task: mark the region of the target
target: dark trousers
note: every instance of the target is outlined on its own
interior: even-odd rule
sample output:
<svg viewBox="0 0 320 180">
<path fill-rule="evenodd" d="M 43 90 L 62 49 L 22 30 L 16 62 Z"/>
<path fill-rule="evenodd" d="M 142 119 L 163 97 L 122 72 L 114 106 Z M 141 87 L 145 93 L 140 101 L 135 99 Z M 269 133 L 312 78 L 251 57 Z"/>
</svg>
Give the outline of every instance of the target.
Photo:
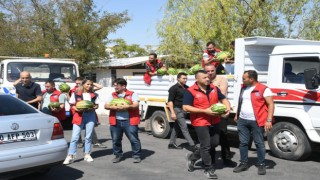
<svg viewBox="0 0 320 180">
<path fill-rule="evenodd" d="M 191 156 L 191 160 L 195 161 L 201 158 L 203 163 L 205 167 L 205 169 L 210 169 L 214 168 L 215 158 L 215 153 L 216 155 L 215 147 L 220 144 L 219 143 L 219 127 L 218 125 L 215 125 L 211 126 L 194 126 L 198 139 L 200 143 L 200 149 L 197 149 Z"/>
<path fill-rule="evenodd" d="M 231 154 L 230 147 L 228 140 L 227 131 L 228 119 L 226 118 L 222 118 L 222 117 L 220 118 L 221 120 L 219 125 L 220 129 L 220 137 L 221 153 L 221 157 L 223 161 L 230 160 L 231 160 L 232 156 Z"/>
<path fill-rule="evenodd" d="M 170 140 L 170 142 L 171 144 L 176 143 L 177 133 L 181 131 L 183 135 L 189 144 L 190 146 L 194 146 L 195 144 L 193 140 L 190 135 L 187 124 L 186 123 L 185 115 L 186 115 L 184 111 L 180 108 L 174 108 L 175 113 L 177 118 L 174 123 L 174 127 L 171 133 Z"/>
</svg>

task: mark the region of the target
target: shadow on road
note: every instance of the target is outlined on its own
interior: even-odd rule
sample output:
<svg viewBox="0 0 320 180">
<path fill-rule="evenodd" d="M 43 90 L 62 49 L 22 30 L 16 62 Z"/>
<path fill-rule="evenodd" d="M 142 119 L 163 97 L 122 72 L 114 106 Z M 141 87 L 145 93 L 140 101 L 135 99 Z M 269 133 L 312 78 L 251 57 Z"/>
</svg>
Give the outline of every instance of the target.
<svg viewBox="0 0 320 180">
<path fill-rule="evenodd" d="M 53 168 L 47 174 L 43 174 L 35 173 L 27 175 L 12 179 L 13 180 L 26 180 L 30 179 L 35 180 L 56 180 L 56 178 L 52 178 L 52 173 L 57 173 L 57 171 L 60 175 L 59 176 L 59 180 L 66 180 L 75 179 L 79 179 L 83 177 L 84 172 L 73 168 L 68 166 L 61 165 Z"/>
</svg>

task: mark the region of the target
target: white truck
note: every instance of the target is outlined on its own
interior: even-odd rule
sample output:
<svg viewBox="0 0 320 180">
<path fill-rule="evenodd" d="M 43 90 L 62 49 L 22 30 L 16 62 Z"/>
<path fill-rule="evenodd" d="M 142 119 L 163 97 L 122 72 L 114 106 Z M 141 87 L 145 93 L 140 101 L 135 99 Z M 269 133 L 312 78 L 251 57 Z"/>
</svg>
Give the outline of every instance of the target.
<svg viewBox="0 0 320 180">
<path fill-rule="evenodd" d="M 22 58 L 6 57 L 0 63 L 0 93 L 11 94 L 9 95 L 16 96 L 16 91 L 13 84 L 20 76 L 20 72 L 25 71 L 29 71 L 32 77 L 32 80 L 40 85 L 42 90 L 45 89 L 44 85 L 46 80 L 52 80 L 55 82 L 56 88 L 62 83 L 66 83 L 70 85 L 71 88 L 75 86 L 74 79 L 79 76 L 78 66 L 73 59 L 46 58 L 32 58 L 26 57 Z M 66 109 L 67 117 L 71 116 L 70 115 L 70 107 L 68 103 L 66 103 Z"/>
<path fill-rule="evenodd" d="M 272 131 L 267 134 L 267 140 L 270 149 L 275 156 L 285 159 L 292 160 L 299 160 L 307 158 L 312 152 L 312 147 L 320 144 L 320 93 L 316 83 L 315 76 L 313 78 L 312 73 L 319 72 L 320 66 L 320 42 L 316 41 L 262 37 L 249 37 L 235 39 L 235 70 L 234 74 L 225 75 L 228 80 L 228 93 L 227 97 L 233 108 L 229 121 L 228 130 L 233 131 L 237 131 L 237 125 L 232 121 L 237 109 L 238 99 L 242 82 L 242 75 L 245 70 L 256 70 L 258 73 L 258 80 L 262 83 L 270 87 L 274 95 L 275 109 L 274 117 L 275 121 Z M 168 137 L 170 130 L 170 118 L 169 111 L 166 105 L 168 94 L 168 89 L 176 83 L 176 77 L 168 75 L 168 76 L 153 76 L 151 86 L 146 85 L 141 76 L 130 76 L 126 77 L 129 89 L 138 93 L 141 101 L 140 110 L 142 120 L 150 120 L 151 128 L 152 132 L 155 137 L 164 138 Z M 314 68 L 309 77 L 305 80 L 314 84 L 313 90 L 306 89 L 304 75 L 304 71 L 310 68 Z M 194 76 L 188 76 L 188 81 L 187 83 L 190 87 L 194 82 Z"/>
</svg>

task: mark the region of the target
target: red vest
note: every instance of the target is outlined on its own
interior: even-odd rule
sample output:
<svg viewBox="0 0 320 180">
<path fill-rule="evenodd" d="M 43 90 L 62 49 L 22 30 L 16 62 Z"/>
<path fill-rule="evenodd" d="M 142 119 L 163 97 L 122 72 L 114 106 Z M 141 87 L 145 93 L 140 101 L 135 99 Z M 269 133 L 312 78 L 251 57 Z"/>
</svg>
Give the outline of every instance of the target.
<svg viewBox="0 0 320 180">
<path fill-rule="evenodd" d="M 151 73 L 153 73 L 158 69 L 156 68 L 161 68 L 163 65 L 160 59 L 157 59 L 156 62 L 159 66 L 160 67 L 155 67 L 153 63 L 152 65 L 149 60 L 148 62 L 147 60 L 146 65 L 150 67 Z M 144 76 L 144 80 L 146 84 L 150 85 L 151 83 L 151 74 L 150 76 L 148 72 L 145 72 Z"/>
<path fill-rule="evenodd" d="M 259 82 L 251 93 L 251 102 L 253 107 L 254 113 L 258 126 L 264 126 L 267 120 L 268 116 L 268 108 L 264 98 L 263 95 L 264 91 L 268 87 L 260 83 Z M 241 100 L 243 92 L 246 87 L 247 86 L 243 86 L 240 93 L 238 109 L 238 115 L 239 117 L 242 101 L 243 100 Z"/>
<path fill-rule="evenodd" d="M 76 105 L 77 103 L 78 102 L 83 100 L 82 92 L 75 92 L 74 95 L 75 93 L 75 98 L 76 102 L 75 104 L 71 104 L 71 108 L 70 109 L 73 115 L 73 118 L 72 123 L 74 124 L 81 125 L 82 121 L 82 113 L 80 112 L 75 111 L 72 107 Z M 95 105 L 95 99 L 97 98 L 97 94 L 95 93 L 90 93 L 91 99 L 91 103 L 92 101 Z M 97 116 L 96 117 L 97 119 Z"/>
<path fill-rule="evenodd" d="M 61 120 L 65 120 L 67 117 L 66 118 L 66 113 L 65 108 L 62 108 L 60 111 L 56 112 L 52 112 L 52 115 L 59 119 L 61 122 Z M 61 94 L 61 92 L 56 89 L 55 88 L 53 92 L 50 96 L 50 102 L 59 102 L 59 97 Z M 48 92 L 45 90 L 41 92 L 44 94 L 42 95 L 44 95 Z"/>
<path fill-rule="evenodd" d="M 207 53 L 209 55 L 209 59 L 211 59 L 215 57 L 215 55 L 208 52 L 208 50 L 205 50 L 204 53 Z M 220 62 L 212 61 L 211 64 L 212 64 L 216 67 L 219 67 L 217 66 L 221 63 Z M 205 65 L 204 63 L 204 59 L 202 57 L 202 65 L 203 69 Z M 221 50 L 217 48 L 215 48 L 216 53 L 217 52 L 220 52 Z"/>
<path fill-rule="evenodd" d="M 129 115 L 130 125 L 136 125 L 140 124 L 140 121 L 139 108 L 135 108 L 137 109 L 129 109 L 128 111 Z M 109 117 L 109 121 L 110 125 L 116 125 L 116 111 L 112 110 L 110 110 Z M 124 99 L 125 99 L 129 100 L 132 105 L 132 97 L 133 91 L 126 90 L 125 93 Z M 118 93 L 114 92 L 112 94 L 113 98 L 118 98 Z"/>
<path fill-rule="evenodd" d="M 214 85 L 210 84 L 210 87 L 211 91 L 209 94 L 209 99 L 208 97 L 205 93 L 201 91 L 196 83 L 187 90 L 192 94 L 194 98 L 193 102 L 193 106 L 200 109 L 206 109 L 210 107 L 210 106 L 219 102 L 218 99 L 218 93 L 217 89 Z M 212 116 L 202 113 L 190 113 L 190 119 L 193 126 L 208 126 L 217 124 L 221 121 L 219 116 Z"/>
</svg>

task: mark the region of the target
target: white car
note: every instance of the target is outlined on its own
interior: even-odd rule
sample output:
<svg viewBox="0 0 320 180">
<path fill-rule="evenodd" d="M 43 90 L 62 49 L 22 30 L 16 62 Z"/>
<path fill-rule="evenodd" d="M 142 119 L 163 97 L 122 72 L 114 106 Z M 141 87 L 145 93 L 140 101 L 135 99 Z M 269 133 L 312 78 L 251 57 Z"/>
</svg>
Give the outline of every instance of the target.
<svg viewBox="0 0 320 180">
<path fill-rule="evenodd" d="M 34 172 L 47 172 L 51 167 L 62 164 L 63 161 L 67 154 L 67 149 L 68 147 L 67 142 L 64 137 L 63 129 L 57 118 L 43 113 L 37 110 L 26 103 L 10 95 L 0 94 L 0 179 L 5 179 Z"/>
</svg>

